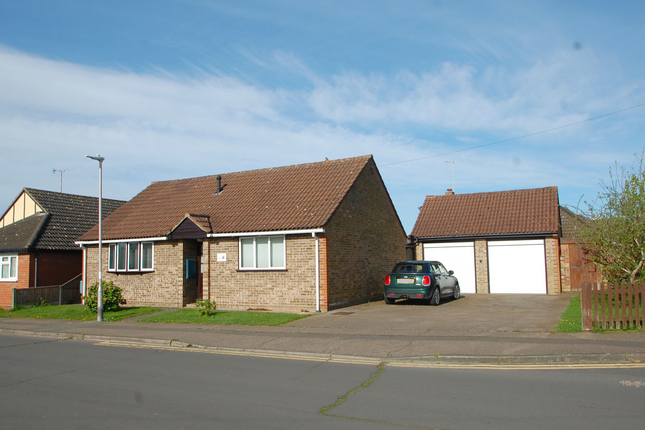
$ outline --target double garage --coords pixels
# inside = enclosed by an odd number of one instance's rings
[[[480,249],[478,261],[476,255],[474,241],[423,243],[423,260],[440,260],[448,270],[453,270],[459,281],[462,293],[477,294],[477,269],[485,272],[487,267],[488,280],[488,292],[492,294],[547,294],[547,273],[545,239],[528,239],[526,240],[488,240],[480,244],[486,249],[484,254]]]

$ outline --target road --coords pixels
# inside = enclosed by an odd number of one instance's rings
[[[563,369],[485,369],[382,367],[370,364],[296,360],[194,352],[139,346],[126,347],[79,341],[0,335],[0,413],[3,429],[213,429],[390,429],[401,428],[485,430],[490,429],[642,429],[645,421],[645,368]]]

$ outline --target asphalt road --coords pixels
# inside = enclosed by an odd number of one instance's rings
[[[562,369],[534,370],[413,368],[285,359],[216,354],[198,350],[172,350],[155,347],[119,347],[80,341],[0,335],[0,413],[3,429],[149,429],[191,429],[195,428],[248,429],[392,429],[397,428],[484,429],[642,429],[645,418],[645,368]],[[321,415],[321,409],[333,405],[354,389],[358,389],[341,402]]]

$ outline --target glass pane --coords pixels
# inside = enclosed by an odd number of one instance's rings
[[[142,270],[146,269],[150,270],[154,268],[152,263],[153,259],[153,242],[145,242],[141,244],[142,249],[141,250],[141,268]]]
[[[10,272],[9,276],[12,278],[16,277],[17,275],[17,257],[11,257],[10,260],[11,261]]]
[[[139,260],[139,243],[129,243],[128,246],[128,270],[138,270]]]
[[[284,260],[284,237],[271,237],[271,267],[277,268],[281,268],[285,267]]]
[[[109,253],[108,270],[114,270],[115,268],[116,254],[116,245],[114,244],[110,244],[109,247]]]
[[[256,240],[256,247],[257,251],[256,258],[256,268],[269,268],[269,237],[257,237]]]
[[[127,247],[125,243],[119,243],[117,246],[117,270],[126,270],[127,249],[126,251]]]
[[[0,278],[5,279],[9,278],[9,266],[8,257],[2,257],[1,260],[0,274]]]
[[[241,249],[241,267],[246,268],[253,268],[254,266],[253,260],[254,252],[254,240],[251,238],[240,239]]]

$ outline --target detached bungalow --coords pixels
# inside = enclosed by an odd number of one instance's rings
[[[405,233],[372,156],[153,183],[103,221],[104,259],[104,279],[122,288],[129,305],[143,305],[179,307],[194,303],[201,298],[217,302],[218,308],[231,309],[284,310],[294,312],[324,311],[382,298],[382,279],[396,262],[405,258]],[[89,286],[97,281],[98,231],[96,226],[77,240],[87,256],[84,275]]]
[[[74,241],[98,221],[98,199],[95,198],[27,188],[24,189],[0,219],[0,307],[12,308],[12,290],[41,286],[50,286],[61,285],[82,274],[82,254]],[[103,216],[107,215],[124,203],[122,201],[103,199]]]

